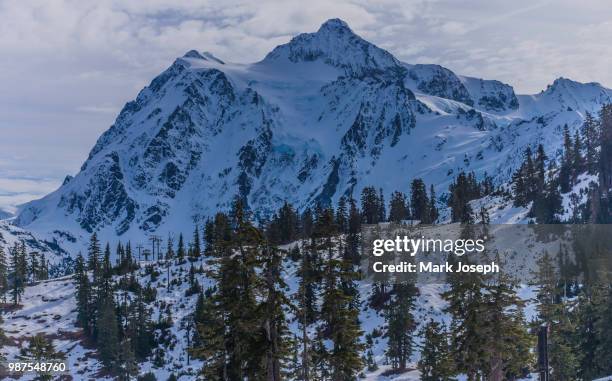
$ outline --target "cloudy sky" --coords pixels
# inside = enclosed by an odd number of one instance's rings
[[[438,63],[462,74],[502,80],[512,85],[521,93],[536,93],[560,76],[582,81],[596,81],[612,88],[612,47],[608,36],[612,36],[612,7],[608,0],[502,1],[480,0],[359,0],[259,1],[99,0],[0,0],[0,208],[14,210],[15,205],[43,195],[56,188],[67,174],[75,174],[100,133],[111,125],[120,107],[177,57],[191,49],[210,52],[227,61],[246,63],[260,60],[268,51],[299,33],[314,31],[328,18],[343,18],[358,34],[388,50],[401,60],[412,63]]]

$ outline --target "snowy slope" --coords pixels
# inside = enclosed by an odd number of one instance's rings
[[[497,81],[460,76],[438,65],[411,65],[400,62],[390,53],[356,36],[345,22],[336,19],[325,22],[316,33],[301,34],[270,52],[261,62],[245,65],[227,63],[209,53],[187,52],[141,91],[135,100],[126,104],[113,125],[99,139],[78,174],[48,196],[21,206],[15,224],[47,240],[55,239],[73,253],[82,248],[77,244],[95,230],[106,240],[145,241],[145,235],[192,231],[192,224],[227,206],[236,195],[246,201],[257,217],[264,217],[287,200],[300,208],[317,203],[335,203],[341,195],[357,194],[367,184],[382,187],[387,196],[394,190],[407,190],[411,178],[422,177],[427,184],[434,184],[439,195],[444,193],[455,175],[462,170],[475,171],[480,177],[487,171],[498,185],[507,182],[519,163],[525,147],[543,143],[549,157],[557,157],[564,123],[574,130],[581,124],[586,112],[595,112],[612,98],[612,91],[594,83],[584,84],[561,78],[537,95],[516,95],[512,87]]]
[[[0,220],[0,246],[3,250],[7,259],[7,263],[10,263],[10,256],[11,250],[16,243],[25,243],[26,247],[28,253],[37,252],[40,254],[44,254],[50,265],[49,271],[51,276],[63,275],[66,268],[71,266],[72,260],[70,253],[63,248],[67,237],[58,231],[54,233],[49,239],[40,239],[30,232],[11,224],[11,221],[4,220]],[[58,237],[62,240],[61,242],[52,236]]]
[[[0,220],[8,219],[9,218],[13,217],[12,213],[10,213],[4,210],[0,209]]]
[[[75,286],[71,277],[61,277],[26,287],[21,304],[18,308],[11,308],[4,314],[2,327],[10,341],[0,350],[0,354],[9,361],[15,360],[20,348],[27,346],[29,337],[41,333],[53,341],[55,349],[65,353],[69,372],[76,379],[106,379],[95,350],[83,335],[81,329],[75,326],[76,316]],[[162,368],[154,367],[152,357],[140,365],[140,373],[153,372],[159,380],[165,380],[172,372],[182,380],[193,380],[202,366],[202,361],[191,359],[187,365],[187,328],[196,304],[197,295],[185,296],[189,285],[189,261],[181,263],[174,259],[167,268],[168,262],[141,262],[141,268],[136,273],[138,282],[144,286],[150,283],[157,292],[156,300],[147,306],[152,309],[152,321],[167,317],[168,308],[171,313],[173,324],[169,330],[170,344],[164,347],[166,363]],[[446,304],[440,294],[446,290],[445,284],[421,284],[414,308],[415,320],[418,324],[417,331],[431,319],[450,325],[450,318],[444,311]],[[386,360],[387,339],[383,336],[374,337],[372,350],[379,369],[373,372],[364,372],[366,380],[388,381],[419,380],[419,372],[415,370],[385,378],[382,373],[390,368]],[[364,336],[385,328],[384,318],[366,305],[372,289],[371,283],[363,281],[358,284],[362,305],[359,319]],[[283,275],[288,286],[287,294],[290,298],[298,292],[298,264],[287,258]],[[518,295],[529,303],[524,312],[528,321],[536,315],[533,303],[534,291],[532,287],[521,287]],[[418,345],[421,339],[415,334],[415,349],[408,368],[415,369],[419,358]],[[212,285],[205,272],[194,275],[204,289]],[[152,264],[159,274],[154,281],[145,271],[146,264]],[[286,250],[298,245],[305,251],[304,242],[299,241],[282,247]],[[125,295],[123,291],[117,291],[118,301],[126,297],[130,300],[135,296],[130,293]],[[295,335],[300,336],[300,328],[295,321],[289,326]],[[205,260],[194,262],[194,267],[209,268]],[[170,290],[166,289],[168,269],[172,283]],[[287,311],[288,321],[293,321],[292,311]],[[162,334],[158,329],[156,335]]]

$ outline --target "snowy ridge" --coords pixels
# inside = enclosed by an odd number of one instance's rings
[[[498,185],[507,183],[522,159],[524,148],[542,143],[550,158],[558,158],[565,123],[572,132],[581,125],[587,112],[594,113],[612,98],[612,91],[595,83],[583,84],[559,78],[546,90],[536,95],[515,95],[511,86],[495,81],[460,76],[438,65],[412,65],[399,62],[392,54],[360,38],[340,19],[326,21],[317,32],[300,35],[273,50],[262,61],[249,65],[227,63],[209,53],[189,51],[143,89],[134,101],[128,102],[110,128],[100,137],[80,171],[50,195],[22,206],[13,223],[48,241],[55,240],[73,254],[82,249],[76,242],[83,242],[95,230],[104,241],[144,241],[147,236],[192,231],[193,224],[228,206],[233,197],[241,197],[260,219],[267,216],[286,200],[301,209],[316,203],[335,203],[343,194],[357,197],[364,186],[382,187],[386,197],[394,190],[407,190],[410,181],[417,176],[434,185],[437,193],[443,197],[455,175],[461,171],[474,171],[478,177],[488,173]],[[517,222],[516,211],[491,222]]]
[[[36,237],[31,232],[13,225],[10,220],[0,220],[0,245],[7,259],[7,263],[10,263],[11,251],[15,244],[25,243],[27,253],[36,252],[44,255],[51,265],[49,270],[51,276],[63,275],[66,268],[70,266],[72,262],[72,256],[63,247],[66,240],[71,238],[58,231],[52,235],[62,238],[61,242],[54,238],[47,240],[42,240]]]

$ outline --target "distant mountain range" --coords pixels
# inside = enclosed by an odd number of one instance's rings
[[[357,197],[364,186],[382,187],[387,197],[394,190],[408,191],[410,179],[421,177],[443,197],[454,175],[463,170],[492,175],[496,184],[506,183],[521,161],[525,147],[543,143],[549,157],[557,157],[562,143],[562,128],[566,123],[572,131],[580,126],[587,112],[596,113],[603,104],[612,102],[612,91],[596,83],[581,83],[559,77],[542,92],[532,95],[517,95],[511,86],[498,81],[461,76],[439,65],[407,64],[355,34],[343,20],[333,19],[324,23],[317,32],[299,35],[270,52],[262,61],[251,64],[229,64],[209,53],[189,51],[158,76],[122,109],[114,124],[99,138],[77,176],[67,178],[60,188],[45,197],[21,206],[14,223],[42,238],[73,249],[94,230],[104,239],[137,241],[152,233],[163,236],[171,232],[191,232],[194,223],[226,207],[235,196],[241,197],[259,218],[268,215],[287,200],[302,209],[315,203],[334,204],[343,194]],[[501,213],[495,222],[517,222],[516,218]]]

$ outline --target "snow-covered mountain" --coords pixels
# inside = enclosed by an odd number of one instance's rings
[[[586,112],[597,112],[603,103],[612,102],[612,91],[596,83],[584,84],[561,78],[537,95],[517,95],[511,86],[497,81],[461,76],[439,65],[413,65],[401,62],[390,53],[357,36],[344,21],[335,19],[325,22],[316,33],[301,34],[270,52],[262,61],[252,64],[230,64],[208,53],[191,51],[178,59],[139,93],[136,99],[126,104],[113,125],[99,138],[77,176],[69,177],[59,189],[43,198],[21,206],[14,224],[71,248],[95,230],[106,240],[142,240],[145,235],[192,230],[193,223],[227,206],[236,195],[245,200],[257,216],[265,216],[287,200],[300,208],[316,203],[334,203],[340,196],[352,194],[357,197],[362,187],[369,185],[381,186],[387,194],[395,190],[407,191],[410,180],[420,176],[442,194],[459,170],[475,171],[478,176],[488,172],[498,184],[508,181],[526,147],[543,143],[549,157],[555,157],[561,145],[561,128],[566,123],[574,130],[581,124]]]
[[[4,210],[0,209],[0,220],[7,219],[13,216],[13,214]]]

